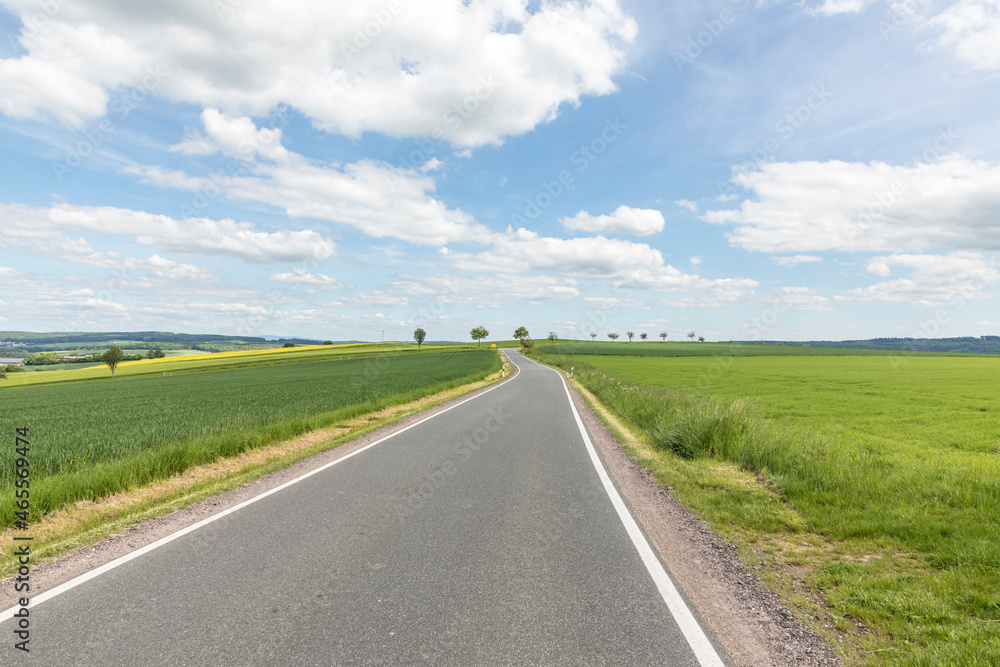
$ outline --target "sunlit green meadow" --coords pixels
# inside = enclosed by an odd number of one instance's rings
[[[675,357],[573,356],[547,358],[565,368],[575,366],[575,376],[603,402],[647,439],[656,455],[645,461],[678,496],[722,532],[743,545],[746,558],[779,557],[803,577],[809,588],[823,593],[830,637],[838,637],[850,662],[880,664],[1000,664],[1000,357],[868,356]]]

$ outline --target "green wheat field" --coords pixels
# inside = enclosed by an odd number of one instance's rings
[[[163,479],[194,466],[299,435],[307,431],[484,378],[500,367],[497,355],[487,350],[425,352],[349,358],[328,352],[326,361],[286,363],[296,353],[282,350],[270,356],[279,364],[231,369],[224,354],[215,359],[196,358],[191,363],[169,360],[160,364],[134,362],[132,374],[124,363],[112,381],[106,368],[95,378],[95,369],[48,373],[46,384],[0,388],[0,433],[8,433],[12,441],[17,427],[30,428],[31,520],[80,499],[94,499]],[[10,526],[14,516],[14,463],[0,470],[0,514]],[[152,366],[156,372],[134,372]],[[307,350],[298,359],[311,360]]]

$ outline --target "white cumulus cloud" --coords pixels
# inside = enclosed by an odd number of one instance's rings
[[[448,305],[461,304],[540,303],[565,300],[581,296],[575,279],[559,276],[533,275],[514,275],[506,274],[477,276],[471,279],[461,279],[447,275],[408,275],[402,275],[403,281],[389,285],[385,291],[412,295],[428,300],[423,304],[435,302]],[[428,310],[425,306],[413,314],[414,319],[422,317]]]
[[[295,285],[302,285],[316,289],[331,290],[341,289],[343,286],[338,280],[324,274],[312,273],[303,268],[295,267],[291,271],[272,274],[268,277],[273,281]]]
[[[570,275],[603,277],[616,276],[633,267],[659,267],[663,265],[662,253],[645,244],[598,236],[568,239],[541,236],[537,233],[522,228],[501,234],[494,234],[483,241],[489,243],[491,249],[477,254],[450,252],[442,255],[458,269],[481,272],[500,271],[514,272],[547,271]]]
[[[67,237],[67,233],[112,234],[131,236],[138,244],[189,255],[204,256],[231,256],[255,262],[299,261],[307,259],[326,259],[334,254],[335,244],[330,238],[311,230],[280,230],[273,232],[258,231],[252,223],[202,218],[176,219],[168,216],[114,207],[79,206],[58,202],[47,208],[31,207],[19,204],[0,204],[0,224],[9,240],[35,251],[58,249],[64,258],[79,258],[83,263],[106,264],[108,260],[95,251],[87,239]]]
[[[671,275],[666,273],[645,283],[632,283],[653,288],[690,291],[694,295],[678,298],[660,299],[660,305],[676,307],[693,307],[706,308],[726,306],[752,297],[760,283],[752,279],[741,278],[705,279],[697,276]]]
[[[736,225],[729,237],[733,244],[748,250],[767,252],[812,252],[824,250],[865,251],[925,251],[938,248],[979,249],[1000,249],[1000,188],[1000,164],[976,160],[954,153],[927,163],[893,165],[882,162],[775,162],[762,165],[759,170],[738,174],[731,179],[754,197],[745,199],[738,209],[708,211],[700,218],[711,223]]]
[[[953,4],[939,14],[929,20],[929,25],[940,30],[940,35],[935,41],[933,45],[953,50],[957,57],[975,69],[986,70],[1000,70],[1000,0],[963,0]]]
[[[832,16],[840,14],[859,13],[863,11],[866,7],[873,3],[873,0],[823,0],[821,5],[810,8],[811,13],[827,16]]]
[[[772,259],[780,266],[789,267],[796,266],[803,263],[813,263],[823,261],[820,256],[799,254],[797,255],[776,257]]]
[[[288,159],[289,155],[281,142],[283,131],[279,128],[270,128],[258,129],[249,117],[228,117],[216,109],[209,108],[202,111],[201,118],[206,134],[195,131],[190,134],[180,143],[172,147],[170,151],[199,155],[211,154],[219,152],[244,160],[250,160],[256,156],[260,156],[274,160]]]
[[[869,301],[906,302],[919,306],[936,306],[961,304],[966,301],[986,298],[985,288],[1000,282],[1000,272],[993,262],[980,253],[958,251],[942,255],[924,254],[902,254],[876,257],[870,261],[867,268],[870,275],[882,277],[891,277],[894,268],[910,275],[880,282],[868,287],[854,289],[850,293],[853,297]]]
[[[47,12],[36,0],[6,0],[5,7],[25,21],[18,39],[26,54],[0,60],[0,111],[15,118],[49,116],[78,127],[108,111],[110,92],[136,87],[171,101],[262,117],[281,103],[297,109],[323,130],[358,137],[366,131],[398,136],[434,136],[465,147],[494,144],[557,117],[561,104],[577,105],[584,95],[605,95],[616,91],[614,77],[624,69],[626,46],[635,39],[637,24],[612,0],[574,0],[530,6],[524,0],[346,0],[294,4],[269,0],[227,1],[179,0],[161,3],[135,3],[89,0],[55,3],[39,29],[31,17]],[[200,150],[195,136],[184,144],[186,150]]]
[[[188,152],[222,152],[244,160],[233,173],[193,176],[178,170],[167,171],[157,167],[132,167],[127,170],[140,175],[145,182],[164,188],[218,192],[231,199],[258,202],[283,209],[291,219],[316,219],[351,226],[374,238],[395,238],[419,245],[440,245],[454,241],[477,241],[489,233],[463,210],[451,208],[434,196],[436,181],[425,170],[396,167],[370,159],[344,164],[312,160],[282,147],[280,129],[258,129],[248,117],[230,117],[214,110],[206,110],[202,115],[205,134],[190,135],[173,148]]]
[[[567,276],[608,279],[616,289],[649,289],[659,291],[689,291],[696,295],[687,300],[675,300],[676,305],[716,306],[750,296],[759,282],[746,278],[707,279],[684,271],[665,263],[661,253],[647,244],[606,238],[600,236],[568,239],[545,237],[524,228],[493,235],[488,241],[490,249],[476,254],[446,251],[440,255],[458,270],[482,273],[502,272],[514,276],[526,276],[533,272],[549,272]]]
[[[781,287],[768,301],[777,306],[801,310],[833,310],[829,299],[815,293],[814,289],[807,287]]]
[[[564,217],[560,221],[563,227],[569,230],[591,233],[618,233],[642,236],[654,234],[663,230],[665,222],[662,213],[656,210],[648,209],[637,209],[622,205],[609,215],[594,216],[587,212],[582,210],[572,217]]]

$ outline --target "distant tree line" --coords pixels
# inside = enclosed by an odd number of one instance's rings
[[[8,365],[0,365],[0,379],[6,379],[8,373],[26,372],[26,370],[23,366],[14,364],[10,364]]]
[[[26,357],[39,352],[51,352],[75,348],[87,350],[104,349],[115,346],[125,349],[144,349],[154,346],[164,350],[192,349],[209,352],[221,352],[251,349],[265,349],[279,347],[287,341],[299,345],[319,344],[319,340],[292,338],[275,341],[259,337],[241,337],[207,334],[181,334],[166,332],[100,332],[78,333],[57,332],[52,333],[12,332],[0,332],[0,346],[5,356]]]
[[[236,337],[229,335],[194,334],[148,331],[139,332],[89,332],[69,333],[65,332],[47,333],[17,332],[0,332],[0,342],[7,341],[29,345],[54,344],[101,343],[112,341],[158,343],[170,343],[188,345],[206,342],[228,342],[250,344],[256,343],[263,344],[271,342],[261,337]],[[299,339],[289,339],[295,341]]]
[[[24,365],[29,366],[40,366],[60,364],[93,363],[103,363],[105,353],[78,356],[66,357],[54,352],[40,352],[25,358]],[[124,353],[121,361],[134,361],[146,358],[152,359],[166,357],[165,353],[158,348],[154,350],[149,350],[146,355],[135,353],[130,354]]]
[[[987,335],[976,337],[927,338],[877,338],[862,340],[834,341],[808,341],[804,342],[784,341],[788,345],[807,345],[840,348],[940,352],[992,354],[1000,354],[1000,336]]]

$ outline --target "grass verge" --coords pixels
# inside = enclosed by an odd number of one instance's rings
[[[615,418],[620,436],[623,428],[633,435],[624,437],[629,454],[724,537],[737,545],[744,560],[807,623],[820,632],[849,664],[935,665],[1000,665],[1000,569],[996,531],[998,479],[985,474],[957,477],[954,470],[906,464],[906,458],[870,455],[854,444],[773,420],[747,400],[714,397],[645,385],[592,368],[577,359],[542,358],[565,369],[575,364],[575,380]]]

